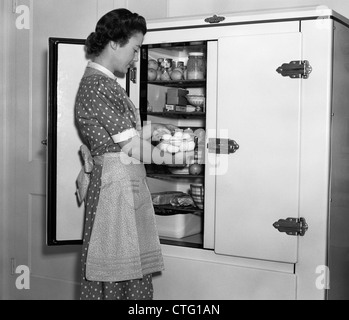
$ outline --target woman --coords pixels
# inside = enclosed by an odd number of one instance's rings
[[[145,19],[137,14],[124,9],[118,9],[108,13],[99,20],[95,30],[86,41],[87,54],[94,58],[89,63],[81,81],[76,101],[75,111],[78,129],[88,145],[81,148],[86,162],[91,165],[89,171],[90,181],[85,200],[86,212],[82,260],[83,270],[81,292],[81,299],[153,299],[152,274],[160,271],[164,268],[151,197],[146,182],[146,175],[143,163],[162,163],[169,164],[184,160],[189,155],[177,153],[175,158],[170,154],[153,147],[150,142],[151,137],[155,130],[169,132],[175,130],[175,126],[150,124],[142,128],[137,110],[117,81],[115,73],[126,74],[133,63],[138,60],[138,54],[147,30]]]

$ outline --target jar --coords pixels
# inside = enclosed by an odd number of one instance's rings
[[[193,53],[189,53],[189,57],[187,67],[187,79],[190,80],[201,80],[205,78],[205,74],[206,68],[204,58],[204,54],[199,52],[191,52]]]
[[[178,69],[182,70],[183,73],[184,67],[184,62],[182,61],[173,61],[172,64],[172,68],[173,70]]]

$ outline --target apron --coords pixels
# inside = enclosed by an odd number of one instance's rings
[[[162,271],[164,267],[159,239],[156,227],[154,210],[150,193],[146,181],[146,173],[144,165],[122,152],[117,153],[109,153],[93,158],[94,167],[102,167],[101,182],[98,203],[87,253],[86,264],[86,279],[92,281],[116,282],[142,278],[146,275]]]

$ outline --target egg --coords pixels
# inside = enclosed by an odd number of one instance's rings
[[[176,153],[180,151],[180,148],[177,146],[172,145],[168,145],[167,150],[167,152],[172,153]]]
[[[188,143],[187,141],[183,141],[179,147],[180,151],[184,152],[188,150]]]
[[[172,138],[171,134],[164,134],[162,137],[163,140],[170,140]]]
[[[191,139],[191,135],[189,133],[185,132],[184,132],[182,136],[183,141],[184,140],[188,140]]]
[[[177,138],[178,139],[182,139],[183,135],[183,132],[182,131],[178,131],[174,133],[173,137]]]
[[[158,146],[159,149],[166,152],[168,148],[170,145],[171,144],[165,143],[160,143]]]
[[[170,143],[175,146],[179,146],[181,145],[183,141],[182,139],[178,139],[178,138],[173,137],[170,139]]]

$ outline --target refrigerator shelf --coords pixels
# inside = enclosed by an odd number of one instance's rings
[[[204,177],[204,175],[200,175],[182,174],[162,173],[158,174],[154,173],[149,173],[148,172],[147,177],[157,179],[203,179]]]
[[[207,113],[203,112],[185,112],[169,111],[165,111],[163,112],[142,112],[142,114],[150,116],[168,117],[171,118],[188,118],[205,117]]]
[[[146,164],[145,166],[147,174],[147,177],[157,179],[162,179],[166,180],[171,179],[202,179],[204,178],[204,174],[193,175],[191,174],[178,174],[172,173],[169,171],[169,167],[166,165]]]
[[[206,86],[206,80],[170,80],[168,81],[156,80],[154,81],[146,81],[147,84],[150,84],[163,86],[172,87],[191,88],[198,87],[202,87]]]
[[[192,248],[198,248],[202,249],[203,247],[203,234],[201,233],[199,234],[198,234],[179,239],[167,237],[160,236],[160,242],[161,244],[177,246]]]

